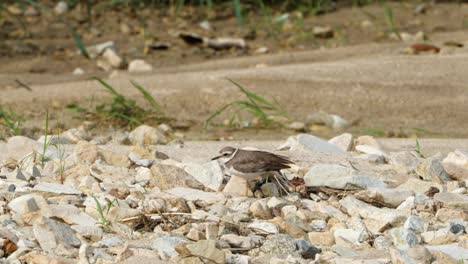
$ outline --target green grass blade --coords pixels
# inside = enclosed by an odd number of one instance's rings
[[[70,26],[66,23],[65,24],[66,26],[72,36],[74,40],[76,45],[80,51],[83,56],[89,59],[90,57],[84,44],[81,38],[77,32]]]
[[[48,138],[49,122],[49,113],[47,109],[46,113],[45,126],[45,135],[44,139],[43,148],[41,159],[41,164],[42,168],[44,168],[46,160],[45,153],[46,155],[47,148],[49,143],[47,139]]]
[[[273,105],[272,103],[260,96],[254,93],[249,91],[243,87],[243,86],[231,79],[227,78],[228,82],[229,81],[239,88],[243,94],[244,93],[251,101],[255,101],[257,102],[273,109],[276,109]]]
[[[111,93],[116,96],[120,97],[124,97],[119,93],[109,84],[103,80],[97,77],[93,77],[91,78],[97,81],[103,86]]]
[[[7,127],[11,129],[14,128],[14,124],[13,123],[9,117],[9,116],[4,110],[2,106],[0,104],[0,116],[4,121],[6,123]]]
[[[185,4],[185,0],[178,0],[176,10],[176,14],[177,16],[184,5]]]
[[[135,81],[131,80],[131,84],[142,93],[145,99],[158,113],[162,113],[160,105],[157,102],[151,94],[143,87],[137,83]]]
[[[235,13],[238,23],[239,27],[242,28],[243,24],[242,10],[242,6],[241,5],[240,0],[233,0],[233,2]]]
[[[118,117],[128,121],[137,125],[141,125],[143,124],[139,119],[132,117],[126,115],[119,112],[112,112],[111,114],[115,116],[116,117]]]
[[[230,107],[234,105],[234,103],[231,103],[227,104],[222,107],[209,116],[205,121],[205,123],[204,127],[206,128],[210,125],[212,120],[221,114]]]

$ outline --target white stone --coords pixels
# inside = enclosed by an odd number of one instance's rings
[[[415,245],[419,244],[421,242],[420,239],[417,234],[410,230],[405,228],[394,228],[389,231],[389,233],[392,239],[393,243],[394,246],[398,249],[402,250],[406,250],[410,248]]]
[[[175,187],[177,188],[170,189],[165,191],[165,192],[175,196],[180,197],[186,200],[191,201],[195,201],[199,200],[204,202],[210,204],[221,202],[223,202],[225,199],[224,195],[220,193],[209,192],[205,192],[200,190],[182,187]]]
[[[123,65],[123,59],[117,55],[117,53],[112,49],[107,49],[103,52],[102,56],[104,60],[105,59],[108,64],[114,68],[121,68]]]
[[[404,228],[411,230],[418,234],[422,233],[426,230],[428,225],[424,220],[417,216],[411,216],[409,217],[408,217],[404,224]]]
[[[75,232],[66,224],[55,220],[42,217],[34,222],[33,227],[34,236],[44,251],[50,254],[54,254],[61,255],[66,254],[66,255],[70,254],[72,248],[77,248],[81,245],[81,241],[76,237]]]
[[[376,155],[380,156],[387,157],[387,154],[379,149],[376,148],[372,146],[364,145],[358,145],[354,147],[357,151],[365,154]]]
[[[352,134],[348,133],[344,133],[329,140],[328,142],[338,147],[339,148],[344,151],[348,151],[351,150],[353,143],[353,138]]]
[[[337,245],[345,246],[356,245],[360,243],[359,239],[361,235],[361,233],[362,232],[351,229],[336,229],[334,232],[334,237]]]
[[[452,178],[456,180],[468,180],[468,151],[455,150],[454,152],[449,153],[447,157],[442,161],[442,164],[445,170],[450,176]]]
[[[425,247],[430,251],[433,252],[441,252],[448,255],[458,261],[463,261],[468,259],[468,249],[462,247],[455,244],[451,244],[449,245],[428,246]]]
[[[69,204],[52,204],[48,206],[48,208],[42,211],[42,215],[50,218],[55,217],[63,219],[66,223],[72,225],[89,226],[93,226],[96,224],[96,220],[73,205]]]
[[[65,13],[68,12],[69,8],[67,2],[65,1],[61,1],[59,2],[58,2],[54,8],[54,10],[55,14],[60,15]]]
[[[147,63],[143,60],[138,59],[130,62],[128,66],[128,71],[131,72],[149,72],[153,70],[153,67],[149,64]]]
[[[440,229],[436,231],[432,231],[422,232],[421,236],[423,240],[426,244],[435,245],[448,244],[457,240],[457,236],[449,231],[448,229]]]
[[[223,182],[224,174],[218,162],[216,161],[212,161],[202,164],[195,163],[185,164],[183,167],[185,171],[191,175],[201,183],[205,186],[209,188],[214,191],[220,191]]]
[[[132,144],[137,145],[145,145],[166,144],[167,140],[165,136],[159,129],[149,126],[145,125],[141,125],[133,130],[129,135],[129,139]]]
[[[256,220],[255,221],[247,226],[247,227],[251,229],[255,232],[259,232],[269,234],[275,234],[279,233],[279,231],[278,227],[274,224],[269,222]]]
[[[296,136],[292,136],[288,138],[286,143],[279,147],[278,150],[301,151],[323,152],[336,153],[346,153],[342,149],[320,138],[307,134],[300,134]]]
[[[75,68],[72,74],[75,75],[81,75],[85,74],[85,71],[81,68],[77,67],[79,68]]]
[[[224,193],[235,196],[248,196],[249,192],[249,185],[247,179],[238,176],[232,175],[225,187],[224,186],[223,193]]]
[[[189,240],[184,237],[180,236],[164,235],[159,237],[152,241],[151,246],[152,249],[157,251],[159,254],[161,258],[166,260],[173,256],[177,255],[179,254],[175,251],[175,247],[180,244],[190,242]]]
[[[351,196],[347,196],[339,202],[346,210],[349,215],[358,216],[364,218],[367,228],[371,231],[375,233],[384,231],[388,228],[392,226],[397,226],[403,223],[407,218],[406,214],[396,210],[385,208],[378,208],[363,202]]]
[[[22,214],[22,213],[32,211],[29,209],[33,209],[34,208],[29,208],[28,202],[32,199],[33,199],[35,203],[40,209],[44,208],[48,206],[46,201],[43,197],[43,196],[36,194],[27,194],[18,197],[12,200],[8,203],[8,208],[17,213]]]
[[[93,59],[102,54],[107,49],[115,49],[115,43],[112,41],[109,41],[102,43],[87,47],[86,48],[91,58],[93,58]]]
[[[78,195],[76,194],[81,194],[81,192],[77,190],[72,186],[64,184],[53,183],[45,182],[41,182],[34,186],[33,190],[36,191],[51,193],[62,194],[73,194]]]
[[[350,190],[368,188],[386,188],[387,186],[382,180],[364,175],[362,175],[357,171],[352,168],[347,167],[339,165],[331,164],[318,164],[313,166],[304,177],[305,185],[310,187],[317,186],[324,186],[337,189],[343,189]]]
[[[377,204],[388,207],[395,208],[401,204],[409,198],[407,197],[413,196],[415,192],[408,190],[403,190],[391,188],[369,188],[371,189],[361,191],[356,193],[355,197],[359,199],[368,203]]]

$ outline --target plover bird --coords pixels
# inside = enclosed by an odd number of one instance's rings
[[[269,172],[272,172],[280,187],[287,193],[289,185],[285,176],[279,171],[290,168],[290,165],[294,164],[289,158],[264,151],[250,150],[229,147],[225,147],[220,151],[220,155],[211,159],[214,160],[219,160],[222,164],[229,175],[233,175],[244,178],[248,180],[252,180],[264,175]]]

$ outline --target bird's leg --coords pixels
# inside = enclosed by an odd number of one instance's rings
[[[287,178],[279,171],[275,171],[273,175],[278,184],[283,191],[288,195],[289,193],[288,189],[289,185],[285,178]]]

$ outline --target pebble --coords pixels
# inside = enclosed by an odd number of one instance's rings
[[[153,69],[152,65],[149,64],[143,60],[137,59],[139,60],[134,60],[129,63],[128,67],[128,71],[132,73],[141,72],[151,72]]]

